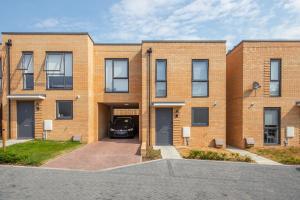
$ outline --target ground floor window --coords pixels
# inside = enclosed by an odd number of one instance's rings
[[[280,142],[280,108],[265,108],[264,111],[264,143],[267,144],[279,144]]]
[[[193,107],[192,110],[192,126],[208,126],[209,122],[209,108],[205,107]]]
[[[59,119],[72,119],[73,117],[73,101],[69,100],[60,100],[56,102],[56,118]]]

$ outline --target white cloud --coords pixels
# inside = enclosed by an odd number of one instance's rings
[[[283,7],[284,8],[292,12],[295,12],[300,14],[300,0],[282,0],[281,3]]]
[[[85,31],[93,29],[94,26],[90,23],[85,21],[82,21],[70,18],[47,18],[45,19],[39,20],[34,24],[33,25],[34,28],[43,29],[41,30],[64,31]]]
[[[231,23],[227,25],[232,25],[232,21],[228,20],[223,20],[227,18],[235,19],[241,23],[243,19],[249,21],[254,20],[259,14],[259,7],[255,1],[251,0],[243,0],[239,1],[229,0],[213,0],[209,1],[205,0],[196,0],[192,1],[188,0],[177,0],[173,1],[163,0],[141,0],[137,1],[131,0],[122,0],[111,7],[111,23],[114,29],[113,34],[108,36],[111,39],[121,39],[131,41],[135,41],[143,39],[199,39],[204,38],[208,35],[204,35],[200,33],[207,33],[206,30],[205,23],[219,21],[219,23]]]

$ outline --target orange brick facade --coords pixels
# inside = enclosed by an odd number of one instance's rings
[[[245,138],[253,138],[255,141],[255,146],[259,147],[264,146],[264,108],[280,108],[281,117],[280,118],[280,138],[279,145],[300,146],[300,107],[296,105],[300,98],[300,56],[300,42],[294,41],[280,41],[276,42],[266,41],[243,41],[227,55],[227,143],[239,147],[245,147]],[[281,95],[277,97],[270,96],[270,63],[271,59],[281,59]],[[295,136],[288,139],[288,144],[286,144],[286,127],[294,127],[295,132]],[[255,80],[262,86],[254,92],[252,85]]]
[[[262,110],[264,106],[281,106],[282,117],[287,116],[282,121],[282,134],[286,125],[292,125],[296,127],[297,137],[289,141],[289,145],[299,145],[299,108],[295,106],[295,102],[300,95],[298,86],[299,74],[299,60],[295,60],[299,51],[299,43],[282,43],[265,47],[265,43],[243,43],[227,56],[227,70],[226,66],[226,46],[225,41],[144,41],[139,44],[95,44],[87,33],[66,34],[3,33],[2,38],[1,55],[3,66],[2,124],[4,136],[8,137],[7,54],[5,43],[11,38],[12,44],[10,53],[11,71],[10,75],[11,85],[11,94],[41,94],[46,95],[45,100],[35,100],[34,122],[34,138],[43,138],[43,122],[48,119],[53,121],[53,130],[48,132],[48,139],[59,140],[69,140],[75,135],[80,135],[83,141],[88,143],[100,140],[107,136],[109,126],[113,113],[132,113],[124,115],[134,115],[138,121],[139,137],[143,149],[148,145],[156,145],[156,133],[155,112],[157,108],[152,103],[171,103],[182,102],[182,105],[172,106],[166,106],[172,109],[173,121],[173,145],[180,146],[185,144],[182,135],[182,127],[191,127],[191,136],[188,144],[193,147],[214,146],[214,140],[219,139],[230,144],[243,147],[243,139],[250,136],[255,138],[257,145],[262,145]],[[44,69],[46,55],[48,51],[63,52],[72,52],[73,58],[73,89],[63,90],[46,89],[46,73]],[[105,59],[128,59],[128,77],[129,83],[128,92],[120,93],[110,93],[105,91]],[[290,70],[283,71],[282,88],[282,98],[268,98],[265,92],[268,63],[269,57],[281,57],[284,66]],[[192,59],[208,60],[208,83],[209,96],[200,98],[192,97]],[[23,90],[22,70],[16,69],[24,51],[33,52],[34,77],[34,90]],[[163,98],[155,98],[155,68],[157,59],[167,59],[167,95]],[[73,100],[73,118],[68,120],[56,120],[56,100]],[[207,126],[192,126],[192,107],[203,107],[208,108],[209,117]],[[11,100],[11,138],[18,138],[17,111],[17,102],[22,100]],[[245,96],[254,79],[263,85],[254,98],[253,93]],[[254,102],[254,106],[249,110],[248,105]],[[146,51],[152,49],[150,56]],[[149,87],[150,89],[150,108],[149,105]],[[150,73],[150,88],[148,83]],[[227,123],[227,138],[226,135],[226,121]],[[296,80],[289,83],[289,79]]]

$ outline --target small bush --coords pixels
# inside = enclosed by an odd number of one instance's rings
[[[161,159],[162,158],[161,156],[161,152],[160,150],[156,150],[152,148],[148,148],[146,151],[146,156],[143,157],[143,159],[144,161],[151,160]]]
[[[193,159],[210,160],[214,160],[231,161],[250,162],[252,161],[250,157],[246,156],[241,156],[237,153],[229,153],[231,154],[222,153],[211,151],[193,150],[191,150],[188,156],[185,156],[185,158],[189,159]]]
[[[0,164],[6,164],[4,163],[11,164],[17,164],[22,163],[23,160],[27,160],[28,158],[28,156],[24,155],[19,155],[15,153],[9,152],[4,152],[2,149],[0,152]]]

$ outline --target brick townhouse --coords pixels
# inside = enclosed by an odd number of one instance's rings
[[[300,146],[300,41],[252,41],[247,40],[241,42],[231,51],[227,55],[227,139],[227,144],[233,145],[243,148],[247,146],[283,146],[287,145],[292,146]]]
[[[138,136],[143,150],[149,145],[181,145],[188,144],[192,146],[214,146],[217,140],[223,146],[226,142],[226,50],[225,41],[145,41],[135,44],[113,44],[95,43],[88,33],[2,33],[2,44],[1,49],[3,84],[2,104],[3,108],[2,122],[4,138],[45,138],[57,140],[67,140],[79,135],[83,141],[88,143],[100,140],[107,136],[110,121],[116,116],[124,115],[133,117],[137,123],[139,132]],[[53,122],[51,130],[46,131],[44,126],[45,120]],[[182,136],[184,128],[186,139]]]
[[[2,33],[1,57],[2,63],[2,130],[4,137],[13,139],[24,138],[44,138],[58,140],[67,140],[75,136],[81,137],[82,141],[89,143],[101,140],[107,136],[110,122],[117,116],[131,116],[137,124],[139,141],[143,152],[148,145],[188,145],[193,147],[214,146],[223,146],[227,143],[244,148],[244,140],[249,137],[259,146],[264,144],[264,131],[268,136],[266,140],[284,144],[284,131],[287,126],[294,131],[295,137],[287,139],[288,145],[299,145],[299,136],[300,110],[296,102],[300,100],[299,81],[299,42],[242,42],[226,56],[226,42],[217,40],[213,41],[175,41],[143,41],[139,43],[118,44],[114,43],[95,43],[88,33]],[[264,113],[272,115],[277,113],[280,130],[263,124]],[[279,80],[270,79],[271,62],[282,68]],[[268,97],[276,92],[276,83],[280,83],[280,97]],[[252,91],[254,81],[261,87]],[[52,126],[49,130],[44,126],[50,122]],[[268,107],[281,108],[267,110]],[[227,122],[227,140],[226,137],[226,120]],[[280,138],[276,138],[276,130]]]

